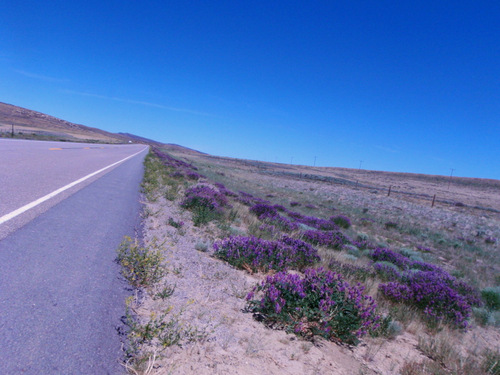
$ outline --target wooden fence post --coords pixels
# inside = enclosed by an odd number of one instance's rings
[[[392,186],[389,186],[388,192],[387,196],[390,196],[391,192],[391,190]]]
[[[434,207],[435,204],[436,194],[434,194],[432,202],[432,206],[430,207]]]

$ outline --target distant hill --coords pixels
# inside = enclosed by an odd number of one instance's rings
[[[121,133],[120,131],[119,135],[124,137],[136,143],[142,143],[160,147],[169,151],[174,151],[182,152],[194,155],[206,155],[206,154],[186,147],[175,144],[167,144],[156,141],[143,137],[128,133]]]
[[[83,142],[116,143],[141,143],[165,148],[166,150],[182,152],[194,155],[205,155],[198,151],[175,144],[166,144],[129,133],[112,133],[104,131],[100,129],[70,122],[39,112],[9,104],[0,102],[0,137],[10,137],[14,125],[14,133],[16,138],[47,140]]]
[[[99,129],[73,123],[42,113],[24,108],[0,102],[0,135],[5,136],[11,134],[13,125],[16,137],[23,138],[72,141],[104,142],[107,143],[127,143],[129,139],[121,135],[107,132]]]

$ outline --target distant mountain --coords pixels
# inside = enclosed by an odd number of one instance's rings
[[[120,135],[129,139],[134,142],[139,143],[143,143],[156,146],[161,146],[161,147],[170,151],[175,151],[199,155],[207,155],[199,151],[182,146],[175,144],[167,144],[159,142],[146,138],[135,135],[128,133],[117,133]]]
[[[114,143],[121,143],[128,142],[128,139],[118,134],[111,133],[95,128],[69,122],[46,114],[20,107],[0,102],[0,135],[10,134],[14,125],[15,136],[23,138],[46,139],[73,141],[84,141]]]
[[[159,142],[143,137],[128,133],[125,133],[119,132],[118,135],[133,142],[138,143],[142,143],[159,146],[163,146],[164,144],[160,142]]]

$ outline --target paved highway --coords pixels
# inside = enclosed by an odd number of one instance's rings
[[[82,188],[99,177],[102,173],[74,186],[60,194],[15,217],[3,222],[8,214],[88,175],[119,161],[144,149],[144,145],[105,145],[53,142],[43,142],[19,140],[0,139],[0,239],[31,220],[38,215],[76,191]]]
[[[116,330],[124,311],[124,301],[127,295],[127,285],[120,279],[118,266],[114,263],[115,251],[123,236],[128,234],[133,236],[139,225],[139,187],[142,176],[142,162],[146,152],[145,147],[137,145],[84,145],[80,144],[0,140],[0,229],[4,234],[0,242],[0,374],[107,374],[124,373],[120,364],[121,346]],[[46,201],[12,218],[11,213],[39,199],[49,196]],[[49,194],[68,186],[65,190],[52,198]],[[87,179],[74,186],[70,184],[90,175]],[[112,166],[92,176],[95,171]]]

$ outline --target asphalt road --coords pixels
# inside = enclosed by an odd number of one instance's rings
[[[103,145],[56,142],[46,142],[4,139],[0,139],[0,239],[12,232],[73,193],[97,179],[102,173],[95,176],[79,184],[14,218],[2,224],[2,217],[70,183],[121,160],[143,149],[143,145]]]
[[[124,312],[124,302],[128,292],[126,283],[120,279],[118,266],[114,261],[116,249],[124,235],[133,235],[139,224],[139,185],[142,178],[144,152],[137,155],[88,179],[40,205],[1,224],[0,228],[21,219],[0,242],[0,374],[107,374],[124,373],[120,363],[121,345],[116,329]],[[46,194],[138,152],[145,146],[103,146],[105,148],[82,148],[102,146],[58,143],[50,146],[48,142],[38,142],[32,147],[24,142],[21,146],[9,144],[11,154],[5,153],[5,144],[0,142],[0,198],[3,202],[0,217]],[[12,169],[21,166],[27,173],[8,173],[4,163],[6,159],[12,162]],[[15,147],[28,148],[27,155],[15,156]],[[4,202],[6,193],[16,198],[16,205]],[[23,182],[31,186],[18,187]],[[55,148],[68,147],[62,150],[49,150]],[[34,168],[28,159],[33,158]]]

